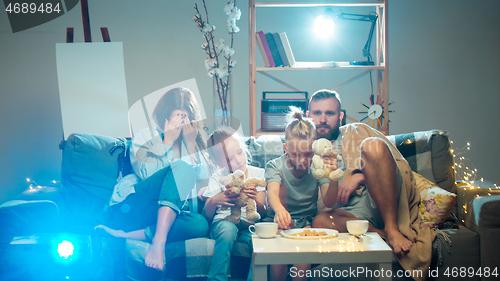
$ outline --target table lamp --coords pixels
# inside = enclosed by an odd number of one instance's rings
[[[363,55],[368,60],[364,61],[353,61],[349,63],[352,65],[374,65],[370,51],[373,35],[378,17],[378,13],[372,12],[366,15],[358,14],[343,13],[342,10],[334,11],[330,8],[326,8],[324,13],[316,18],[315,23],[315,28],[316,32],[326,36],[330,35],[333,31],[334,23],[334,19],[346,20],[361,21],[372,22],[371,26],[367,41],[363,49]]]

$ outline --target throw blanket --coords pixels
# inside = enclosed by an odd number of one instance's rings
[[[360,169],[360,155],[359,148],[364,139],[371,137],[377,137],[385,141],[390,148],[400,170],[403,178],[403,184],[398,205],[398,226],[401,233],[411,241],[413,245],[410,251],[397,256],[398,261],[405,270],[421,270],[424,276],[412,276],[416,280],[425,280],[431,262],[432,254],[432,243],[436,235],[434,231],[427,227],[421,227],[421,218],[418,209],[418,205],[420,201],[420,197],[412,171],[406,160],[391,142],[381,133],[362,123],[354,123],[341,127],[342,137],[342,151],[346,167],[346,173],[345,178],[348,178],[354,170]]]

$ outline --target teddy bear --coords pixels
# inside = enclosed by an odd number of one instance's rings
[[[238,170],[233,173],[223,177],[219,178],[219,182],[223,185],[228,189],[230,189],[232,194],[240,194],[239,200],[234,202],[234,206],[230,206],[231,214],[224,219],[238,225],[240,221],[241,215],[241,208],[245,206],[247,220],[253,222],[257,221],[260,217],[256,210],[256,204],[255,200],[247,196],[242,190],[248,186],[254,184],[257,186],[261,186],[265,187],[267,183],[263,180],[253,178],[245,180],[244,172]]]
[[[332,181],[338,181],[342,179],[345,173],[340,168],[333,170],[327,168],[323,161],[322,156],[330,156],[333,152],[333,147],[332,143],[328,140],[324,138],[319,139],[314,141],[312,145],[313,150],[315,154],[312,159],[311,168],[312,175],[319,180],[324,178],[328,178]],[[336,158],[339,162],[342,158],[338,153]]]

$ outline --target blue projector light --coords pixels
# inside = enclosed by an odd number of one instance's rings
[[[68,241],[65,240],[58,244],[57,251],[60,257],[67,259],[74,254],[74,247],[72,243]]]

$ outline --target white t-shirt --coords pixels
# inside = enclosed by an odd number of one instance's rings
[[[223,169],[214,174],[210,179],[206,190],[203,195],[203,197],[209,198],[226,190],[225,186],[219,183],[219,178],[228,175],[229,173],[227,169]],[[247,165],[248,174],[248,178],[255,178],[265,180],[265,169]],[[213,220],[214,222],[224,220],[230,213],[230,208],[223,210],[220,205],[218,205]],[[241,219],[246,222],[253,224],[256,221],[248,221],[246,217],[246,210],[243,206],[241,213]],[[263,187],[257,186],[257,190],[258,192],[267,190]]]

